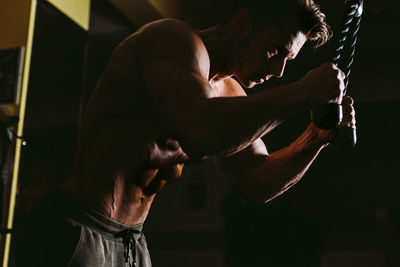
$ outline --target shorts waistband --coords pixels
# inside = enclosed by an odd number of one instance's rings
[[[61,204],[62,202],[65,210],[74,222],[82,224],[91,228],[96,228],[107,234],[111,234],[113,236],[119,236],[121,232],[125,232],[129,230],[133,235],[136,240],[142,236],[143,223],[137,224],[132,226],[121,223],[111,219],[105,216],[100,212],[88,206],[84,203],[77,199],[61,188],[58,188],[49,194],[54,194],[57,198],[61,199]]]

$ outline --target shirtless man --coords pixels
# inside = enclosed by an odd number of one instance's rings
[[[236,1],[229,16],[219,25],[203,30],[196,30],[179,20],[165,19],[147,24],[123,41],[115,50],[92,95],[83,119],[75,173],[57,194],[47,198],[43,203],[52,203],[66,223],[54,222],[56,215],[51,214],[52,225],[63,224],[64,230],[56,230],[69,238],[65,255],[57,257],[74,266],[119,266],[136,262],[138,266],[151,266],[146,244],[141,228],[156,194],[170,181],[180,177],[184,162],[220,156],[236,175],[241,189],[254,202],[265,203],[283,193],[300,179],[318,154],[330,141],[332,131],[320,130],[312,122],[302,135],[289,146],[270,154],[260,138],[293,114],[330,102],[343,103],[344,118],[339,126],[355,127],[354,111],[351,98],[343,96],[344,74],[332,64],[327,63],[311,71],[298,81],[248,96],[243,88],[250,88],[271,78],[282,77],[287,61],[294,59],[306,41],[313,40],[322,44],[329,39],[330,32],[324,16],[311,0],[254,1]],[[42,204],[41,214],[48,214],[49,204]]]

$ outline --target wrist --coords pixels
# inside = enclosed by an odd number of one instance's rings
[[[312,145],[324,147],[328,145],[331,141],[333,137],[332,131],[330,130],[324,130],[319,128],[312,122],[311,122],[308,127],[306,131],[307,138],[309,143]]]

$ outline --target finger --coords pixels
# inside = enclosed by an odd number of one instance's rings
[[[337,67],[337,65],[333,63],[329,63],[331,68],[334,70],[336,70],[338,73],[338,78],[345,79],[346,75],[345,74],[341,69]]]
[[[342,122],[340,126],[344,126],[351,127],[355,128],[356,124],[355,115],[355,110],[353,106],[352,107],[353,101],[354,100],[350,97],[346,96],[343,98],[342,105],[342,111],[343,115]]]
[[[344,96],[342,100],[342,105],[345,106],[352,106],[354,104],[354,100],[349,96]]]
[[[356,125],[355,121],[351,121],[347,122],[341,122],[338,127],[338,128],[343,127],[347,127],[351,128],[356,129]]]
[[[338,103],[341,104],[342,104],[342,103],[344,96],[345,87],[344,78],[341,76],[343,75],[341,71],[339,70],[338,69],[337,79],[339,88],[338,88],[340,92],[339,91]]]
[[[343,116],[342,120],[338,127],[350,127],[355,129],[356,127],[356,121],[355,117],[350,115],[345,115],[347,116]]]
[[[161,168],[165,168],[169,166],[174,165],[178,163],[182,163],[188,160],[188,156],[184,153],[180,146],[178,142],[174,140],[164,140],[158,143],[155,142],[151,144],[150,150],[149,163],[151,167],[156,169]]]
[[[342,110],[343,116],[349,115],[353,117],[355,117],[355,110],[353,106],[349,105],[343,105],[343,102],[342,105]]]
[[[344,80],[346,77],[345,73],[341,70],[338,68],[338,78],[342,80]]]
[[[329,67],[330,69],[337,70],[338,68],[336,64],[332,62],[328,62],[324,64],[326,65],[325,66]]]
[[[355,117],[355,111],[353,106],[349,105],[342,105],[342,109],[343,115],[341,126],[348,126],[355,127],[355,122],[356,124]]]
[[[355,116],[351,114],[343,114],[342,121],[344,122],[348,122],[355,121]]]

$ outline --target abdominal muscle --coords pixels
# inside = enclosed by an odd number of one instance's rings
[[[157,140],[156,135],[164,135],[153,129],[149,123],[156,124],[153,117],[137,119],[138,115],[129,115],[106,122],[91,123],[98,117],[94,113],[104,113],[103,107],[92,107],[84,120],[84,126],[81,131],[81,143],[77,161],[77,166],[74,176],[62,186],[67,191],[83,202],[111,219],[127,225],[133,225],[144,222],[157,192],[161,190],[166,184],[181,177],[182,163],[185,159],[183,151],[175,140]],[[110,96],[106,99],[110,101]]]
[[[111,198],[108,202],[108,206],[103,207],[103,209],[110,218],[125,224],[132,225],[144,222],[150,209],[152,203],[156,195],[164,186],[173,181],[180,178],[182,172],[183,164],[175,164],[158,168],[151,163],[145,164],[153,167],[137,171],[132,177],[126,176],[123,174],[117,175],[113,177],[113,188]]]
[[[92,171],[86,170],[84,173],[78,172],[62,186],[65,190],[87,205],[99,211],[107,217],[121,223],[128,225],[134,225],[144,222],[146,218],[152,203],[156,195],[164,186],[180,177],[183,164],[176,164],[160,169],[155,167],[143,167],[153,165],[147,163],[141,168],[134,170],[109,172],[106,166],[99,167]]]

